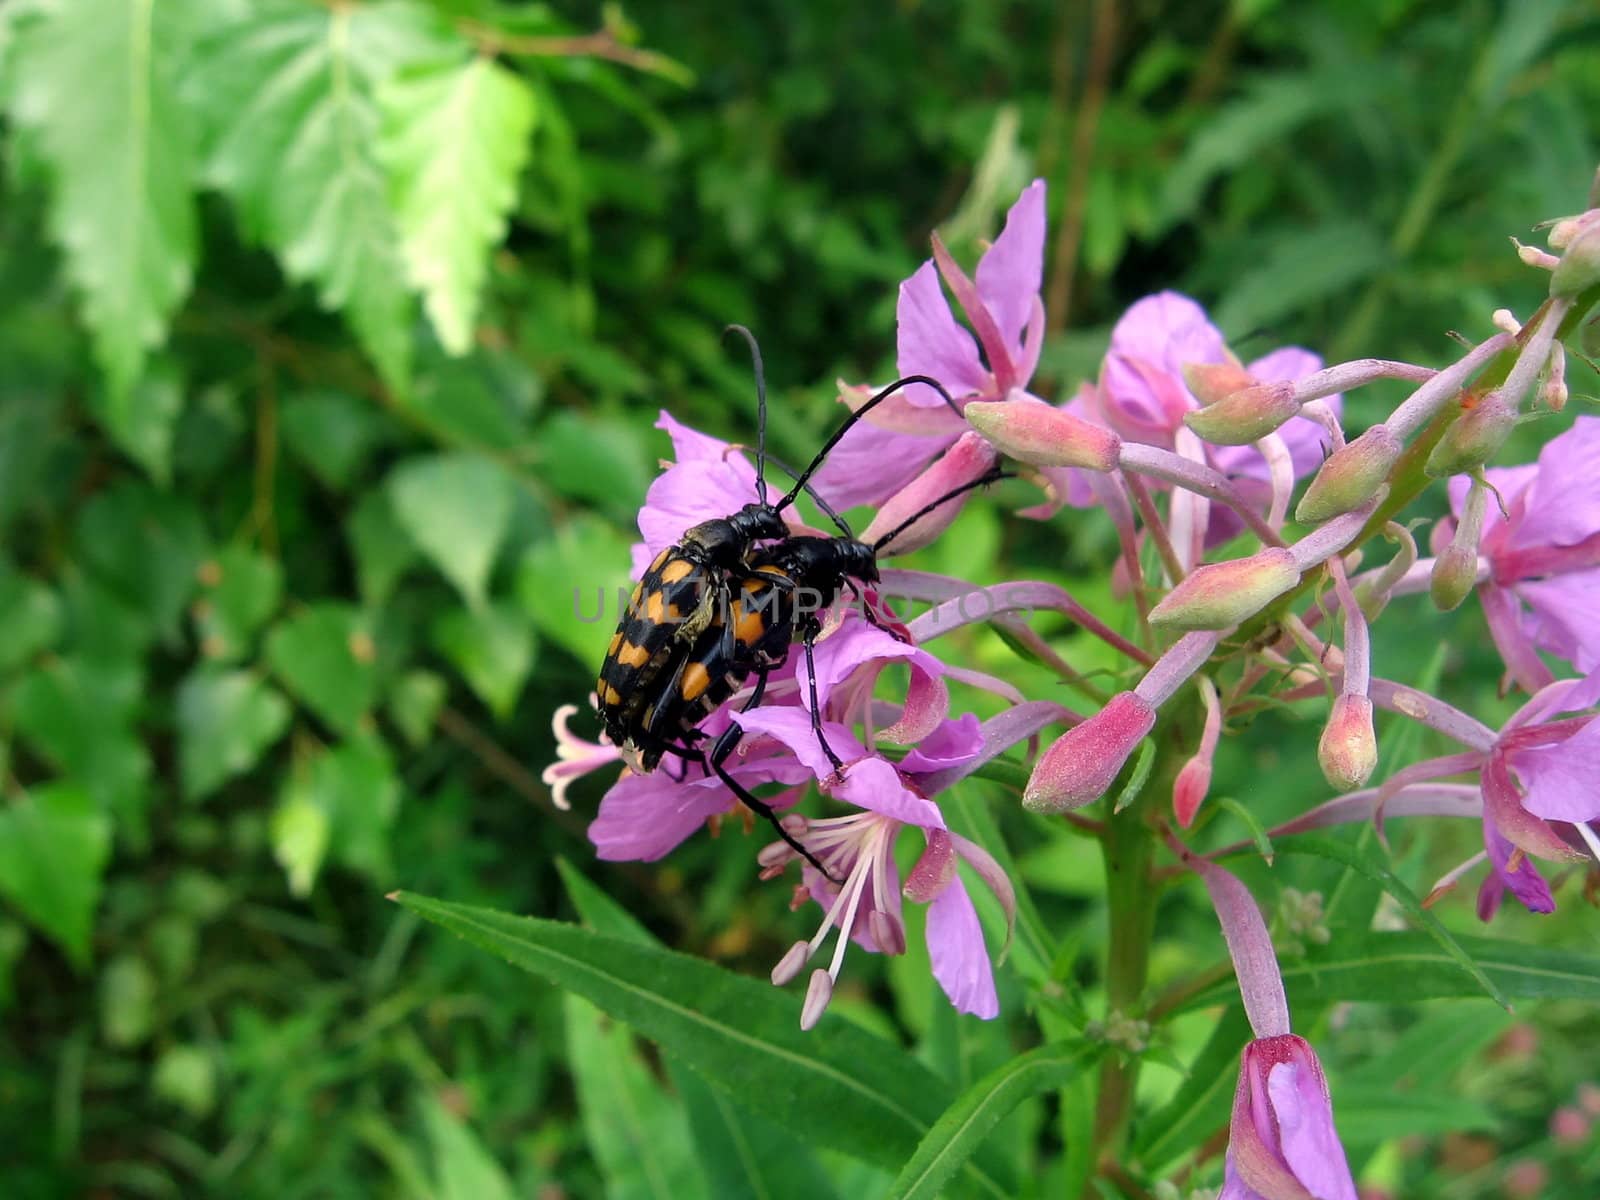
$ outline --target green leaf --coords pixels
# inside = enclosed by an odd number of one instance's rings
[[[444,678],[432,671],[415,670],[404,673],[392,686],[387,697],[387,707],[390,718],[412,747],[420,747],[431,739],[435,719],[447,696],[448,686]]]
[[[518,1194],[507,1175],[469,1127],[444,1107],[435,1094],[425,1094],[421,1108],[433,1156],[435,1185],[433,1194],[436,1200],[513,1200]]]
[[[452,608],[438,615],[432,627],[432,643],[461,673],[471,688],[498,718],[503,719],[510,714],[534,661],[533,636],[526,617],[516,608],[498,604],[476,609]]]
[[[144,745],[130,730],[144,680],[135,665],[98,662],[75,656],[50,662],[22,678],[13,697],[13,714],[16,730],[38,754],[79,783],[107,810],[128,811],[141,799],[152,767]]]
[[[189,87],[195,109],[206,117],[205,179],[233,199],[246,230],[273,248],[290,279],[312,283],[323,306],[342,313],[390,385],[403,391],[410,371],[412,304],[405,283],[397,229],[388,204],[386,179],[374,155],[380,124],[374,85],[403,63],[435,60],[453,48],[426,28],[428,18],[409,5],[387,3],[325,6],[267,0],[240,8],[203,47]]]
[[[184,41],[184,6],[143,0],[79,0],[51,6],[18,33],[12,61],[16,76],[9,89],[11,113],[33,152],[48,166],[52,195],[47,221],[64,253],[67,273],[79,294],[99,362],[115,393],[126,393],[140,374],[147,352],[165,338],[168,320],[190,287],[197,244],[189,130],[175,90],[175,61]]]
[[[125,1049],[139,1045],[148,1038],[154,1026],[158,984],[154,974],[143,958],[136,954],[124,953],[108,963],[100,977],[101,1032],[110,1046]]]
[[[1498,994],[1517,999],[1571,999],[1600,1002],[1600,956],[1485,938],[1456,936],[1453,944],[1474,966],[1477,975],[1462,966],[1458,955],[1442,947],[1432,935],[1418,930],[1337,936],[1327,946],[1312,946],[1303,960],[1282,963],[1283,978],[1290,1001],[1369,1001],[1377,997],[1388,1003],[1407,1003],[1432,999],[1484,996],[1483,975]],[[1184,1001],[1185,1010],[1227,1001],[1238,994],[1236,984],[1230,978]]]
[[[0,628],[5,631],[0,640],[0,672],[7,672],[25,664],[37,653],[54,645],[59,637],[62,623],[61,605],[53,591],[45,585],[0,565]]]
[[[178,1044],[166,1048],[157,1060],[151,1079],[152,1090],[157,1097],[180,1108],[193,1119],[201,1119],[211,1112],[215,1102],[217,1072],[211,1056],[202,1046]]]
[[[280,421],[285,440],[291,450],[329,488],[339,490],[347,488],[375,450],[386,440],[389,431],[387,419],[372,403],[344,393],[330,390],[315,390],[290,396],[282,403]]]
[[[629,544],[610,523],[586,515],[563,524],[553,536],[531,545],[518,564],[515,583],[518,600],[542,635],[571,652],[586,666],[598,666],[620,617],[619,601],[625,604],[631,585]]]
[[[1392,1087],[1368,1085],[1353,1086],[1337,1080],[1332,1089],[1338,1132],[1341,1141],[1348,1146],[1373,1146],[1398,1138],[1416,1135],[1462,1134],[1471,1131],[1495,1131],[1501,1123],[1495,1114],[1482,1103],[1460,1095],[1444,1094],[1423,1094],[1412,1091],[1397,1091]]]
[[[958,1097],[923,1138],[915,1152],[901,1169],[888,1195],[905,1200],[924,1197],[933,1200],[1000,1121],[1028,1097],[1062,1086],[1080,1073],[1094,1056],[1087,1043],[1069,1042],[1041,1047],[1019,1056],[975,1082]]]
[[[110,856],[112,831],[110,820],[82,789],[66,783],[37,788],[0,812],[0,893],[16,906],[28,921],[59,945],[79,969],[88,966],[94,914],[98,906],[103,874]]]
[[[619,525],[632,525],[640,500],[657,472],[641,422],[564,410],[552,414],[540,427],[537,439],[539,476],[542,482],[564,497],[582,500],[600,509]]]
[[[1133,1149],[1136,1156],[1157,1170],[1173,1162],[1227,1123],[1237,1079],[1241,1050],[1254,1037],[1242,1006],[1236,1000],[1223,1012],[1206,1043],[1190,1065],[1188,1075],[1172,1100],[1149,1120],[1142,1123]]]
[[[283,593],[283,571],[278,561],[237,544],[228,547],[198,569],[203,594],[192,609],[203,655],[215,661],[234,661],[246,655],[256,632],[277,610]]]
[[[348,735],[357,731],[374,701],[376,692],[375,649],[366,618],[347,605],[327,603],[310,607],[274,628],[266,640],[266,658],[274,673],[297,699],[335,730]]]
[[[291,777],[284,794],[269,823],[269,834],[275,858],[287,874],[290,893],[302,899],[310,894],[327,852],[332,822],[328,813],[318,801],[306,777],[300,772]]]
[[[411,459],[397,466],[388,477],[388,491],[395,516],[418,547],[461,592],[470,605],[479,606],[484,602],[487,579],[511,515],[514,482],[501,466],[485,456],[469,453],[454,453]]]
[[[125,483],[96,494],[81,510],[76,529],[78,559],[125,605],[144,616],[157,636],[175,636],[181,615],[198,582],[198,570],[206,554],[208,541],[203,521],[192,500],[156,491],[140,483]]]
[[[615,1019],[646,1035],[727,1093],[768,1111],[782,1112],[792,1136],[898,1169],[950,1101],[950,1087],[904,1051],[844,1021],[830,1022],[824,1036],[801,1033],[798,998],[690,957],[550,921],[510,916],[492,911],[398,892],[395,898],[407,908],[519,966],[589,999]],[[989,1179],[978,1177],[993,1193],[1007,1194]]]
[[[365,492],[345,528],[355,557],[358,581],[362,599],[370,608],[381,606],[405,572],[420,559],[416,547],[396,520],[388,493],[380,488]]]
[[[365,737],[300,761],[286,783],[270,826],[275,855],[288,874],[291,893],[300,897],[309,895],[324,863],[330,859],[382,881],[390,872],[388,834],[399,809],[400,787],[390,755],[381,742]]]
[[[252,768],[264,753],[288,728],[290,709],[285,699],[249,670],[225,671],[203,668],[189,676],[178,690],[176,715],[180,738],[179,767],[186,799],[201,800],[227,780]]]
[[[1373,856],[1332,838],[1301,836],[1287,841],[1282,847],[1282,853],[1309,855],[1329,859],[1360,873],[1380,884],[1461,968],[1477,980],[1488,995],[1503,1007],[1509,1008],[1509,1001],[1489,977],[1462,948],[1454,937],[1395,874],[1374,860]]]
[[[563,997],[567,1060],[573,1075],[586,1142],[604,1182],[604,1195],[610,1200],[668,1200],[705,1193],[689,1150],[688,1127],[679,1102],[667,1094],[644,1064],[629,1029],[614,1022],[587,1000],[570,994]]]
[[[467,62],[407,75],[383,85],[378,94],[384,126],[378,152],[390,175],[391,195],[411,280],[423,293],[426,309],[445,350],[458,356],[471,349],[479,300],[491,249],[504,237],[507,216],[515,200],[517,178],[526,162],[536,109],[532,92],[520,78],[493,60],[479,56]]]
[[[90,393],[90,407],[112,441],[140,465],[163,488],[170,483],[173,438],[184,401],[183,385],[176,369],[169,361],[158,361],[130,386],[96,389]]]

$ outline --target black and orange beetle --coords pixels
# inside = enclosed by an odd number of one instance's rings
[[[818,614],[845,587],[878,582],[877,554],[893,539],[940,504],[1003,476],[998,469],[941,497],[871,544],[857,540],[844,520],[809,486],[810,477],[851,427],[875,406],[912,382],[931,385],[954,410],[957,405],[936,379],[908,375],[883,388],[845,419],[806,468],[777,503],[769,503],[765,476],[766,397],[761,357],[753,336],[741,326],[730,326],[750,342],[756,379],[759,418],[756,458],[757,500],[728,517],[706,521],[686,531],[681,542],[660,552],[639,581],[610,644],[597,681],[598,711],[607,733],[636,772],[653,771],[666,753],[717,776],[741,802],[770,822],[784,841],[822,871],[815,858],[784,829],[773,810],[732,777],[724,765],[743,733],[734,723],[703,751],[700,724],[754,675],[756,682],[744,708],[760,705],[770,672],[783,664],[797,637],[811,666],[815,639],[822,629]],[[804,491],[842,531],[838,538],[793,534],[780,514]],[[813,671],[809,710],[819,742],[836,767],[842,765],[822,734]]]

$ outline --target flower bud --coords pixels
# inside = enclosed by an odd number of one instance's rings
[[[1377,763],[1377,746],[1373,722],[1373,705],[1366,696],[1344,693],[1335,699],[1318,745],[1318,760],[1325,777],[1331,786],[1342,791],[1350,791],[1362,787],[1370,777]]]
[[[1478,556],[1475,551],[1453,544],[1436,557],[1430,576],[1430,597],[1435,607],[1442,612],[1452,611],[1461,604],[1477,582]]]
[[[1327,1080],[1309,1043],[1294,1034],[1287,1034],[1254,1040],[1244,1050],[1231,1120],[1227,1162],[1243,1187],[1238,1192],[1268,1198],[1307,1197],[1353,1197],[1356,1189],[1334,1125]]]
[[[1295,586],[1301,578],[1291,551],[1273,546],[1249,557],[1201,566],[1185,578],[1148,614],[1151,625],[1184,630],[1222,630],[1238,624]]]
[[[1565,347],[1558,341],[1552,346],[1548,362],[1548,373],[1538,392],[1538,400],[1553,412],[1560,412],[1564,409],[1570,394],[1565,380],[1566,368]]]
[[[1056,813],[1084,806],[1105,793],[1135,748],[1154,726],[1156,715],[1148,703],[1134,693],[1125,692],[1113,697],[1099,712],[1061,736],[1038,761],[1023,793],[1023,807],[1033,812]]]
[[[1469,471],[1482,465],[1502,447],[1515,427],[1519,414],[1518,406],[1501,391],[1494,391],[1464,412],[1445,432],[1428,457],[1424,469],[1428,475],[1438,478]]]
[[[1182,828],[1189,828],[1192,824],[1196,814],[1208,793],[1212,775],[1212,764],[1210,759],[1197,753],[1189,759],[1180,770],[1174,782],[1172,804],[1175,817]]]
[[[1204,408],[1187,412],[1183,421],[1202,439],[1217,445],[1244,445],[1256,441],[1277,429],[1300,412],[1300,406],[1295,397],[1295,385],[1289,382],[1261,384],[1236,391]]]
[[[993,448],[980,434],[966,432],[938,459],[884,503],[861,536],[862,540],[870,544],[894,531],[900,531],[878,552],[883,555],[905,554],[928,545],[944,532],[960,513],[972,491],[950,496],[952,491],[980,480],[995,464],[996,456]],[[913,525],[901,530],[902,524],[930,505],[946,497],[944,501],[917,519]]]
[[[1046,403],[1030,400],[968,402],[963,412],[970,424],[1000,451],[1015,460],[1037,466],[1075,467],[1105,473],[1117,466],[1120,439],[1109,430],[1066,413]]]
[[[1235,392],[1253,387],[1260,382],[1235,360],[1222,363],[1184,363],[1181,368],[1183,378],[1190,391],[1202,406],[1209,406],[1219,402]]]
[[[1385,482],[1403,450],[1403,442],[1384,424],[1372,427],[1351,442],[1332,453],[1324,463],[1296,508],[1296,519],[1305,524],[1316,524],[1358,508],[1371,499]]]
[[[1570,298],[1600,283],[1600,222],[1592,222],[1576,233],[1564,249],[1560,261],[1552,271],[1549,293],[1552,298]]]
[[[1575,216],[1561,219],[1552,223],[1546,240],[1552,250],[1564,250],[1573,242],[1575,238],[1591,226],[1600,221],[1600,210],[1592,209]]]

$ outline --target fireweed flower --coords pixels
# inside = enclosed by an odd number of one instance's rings
[[[1044,309],[1040,295],[1046,226],[1044,180],[1034,180],[1010,209],[1002,231],[981,257],[973,279],[963,274],[935,237],[935,254],[900,285],[897,313],[897,366],[901,375],[926,374],[941,381],[960,406],[971,400],[1000,400],[1027,386],[1036,368],[1044,330]],[[952,443],[966,428],[932,389],[917,384],[875,410],[842,440],[815,478],[827,494],[845,504],[878,503],[906,485],[928,461]],[[942,276],[971,327],[971,333],[957,321],[941,287]],[[845,387],[842,398],[858,403],[875,389]]]
[[[835,928],[839,932],[829,967],[813,971],[801,1024],[810,1029],[825,1010],[851,940],[870,951],[899,954],[906,947],[901,897],[928,905],[926,939],[934,976],[957,1010],[990,1019],[999,1013],[991,962],[973,902],[956,870],[958,858],[973,867],[1000,899],[1009,924],[1014,916],[1014,892],[999,865],[980,847],[948,829],[939,807],[928,794],[927,779],[978,758],[984,742],[975,716],[944,722],[897,765],[866,751],[841,724],[824,726],[830,743],[846,762],[839,772],[821,751],[807,715],[795,708],[761,708],[733,716],[746,730],[778,741],[809,769],[825,793],[857,810],[848,815],[805,822],[801,835],[806,845],[842,883],[836,885],[805,863],[801,892],[823,908],[823,923],[811,939],[797,943],[773,971],[773,982],[782,985],[797,975]],[[926,847],[902,887],[892,852],[900,834],[909,827],[921,831]],[[761,861],[770,870],[780,870],[795,854],[782,842],[768,846]]]
[[[1500,499],[1488,504],[1479,543],[1480,595],[1492,638],[1514,680],[1531,693],[1551,682],[1553,675],[1537,654],[1540,650],[1571,664],[1579,672],[1588,673],[1600,665],[1600,608],[1593,600],[1600,591],[1600,474],[1594,467],[1600,456],[1600,418],[1580,415],[1571,428],[1546,444],[1535,463],[1486,470],[1483,474]],[[1449,482],[1450,501],[1459,520],[1465,504],[1471,480],[1460,475]]]
[[[554,715],[553,728],[557,746],[558,761],[546,767],[541,776],[541,781],[551,788],[553,801],[559,809],[570,809],[565,792],[572,781],[593,771],[621,761],[620,751],[601,734],[601,742],[588,742],[570,731],[569,721],[580,710],[574,703],[559,706]]]

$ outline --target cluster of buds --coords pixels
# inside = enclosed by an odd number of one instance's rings
[[[939,797],[992,758],[1019,750],[1029,771],[1022,806],[1071,819],[1131,775],[1166,781],[1179,829],[1202,816],[1221,739],[1268,703],[1326,700],[1321,736],[1306,740],[1336,796],[1274,832],[1424,814],[1481,821],[1485,849],[1439,881],[1435,901],[1469,870],[1487,863],[1477,911],[1487,921],[1508,892],[1533,912],[1550,912],[1556,898],[1534,862],[1599,860],[1600,671],[1600,418],[1577,417],[1525,466],[1488,467],[1533,406],[1559,413],[1568,401],[1564,347],[1600,294],[1600,208],[1549,225],[1549,252],[1518,247],[1523,260],[1550,273],[1550,298],[1524,322],[1497,313],[1495,333],[1439,366],[1367,359],[1332,365],[1291,346],[1243,363],[1195,301],[1168,291],[1136,302],[1115,326],[1099,376],[1060,404],[1032,393],[1043,333],[1044,184],[1025,189],[971,277],[935,237],[932,258],[900,285],[898,370],[941,380],[953,401],[917,385],[867,413],[814,478],[830,506],[873,505],[872,529],[890,529],[952,486],[987,475],[1001,458],[1044,494],[1021,515],[1049,521],[1066,508],[1098,511],[1115,531],[1118,556],[1109,566],[1127,609],[1097,616],[1054,584],[1009,583],[990,590],[980,610],[1095,703],[1090,714],[1022,696],[1007,681],[939,659],[928,644],[965,624],[973,583],[924,573],[884,571],[898,592],[934,606],[901,626],[837,617],[819,643],[815,676],[793,662],[773,677],[762,706],[739,693],[704,728],[741,724],[747,736],[731,769],[745,786],[781,785],[769,803],[787,811],[812,784],[843,811],[823,818],[786,817],[786,828],[828,871],[802,861],[797,901],[821,906],[821,928],[778,963],[773,982],[793,980],[837,930],[831,963],[813,970],[801,1020],[814,1025],[834,992],[847,942],[878,954],[904,951],[901,901],[925,904],[933,973],[959,1010],[987,1017],[1000,1011],[990,950],[957,866],[963,864],[1013,912],[1011,885],[995,858],[949,827]],[[1203,879],[1220,917],[1257,1039],[1244,1048],[1223,1196],[1352,1198],[1356,1193],[1333,1127],[1327,1085],[1312,1047],[1292,1032],[1271,941],[1251,895],[1146,806],[1105,819],[1142,821]],[[1396,602],[1425,593],[1444,611],[1477,594],[1507,677],[1529,700],[1497,729],[1378,670],[1370,627]],[[604,858],[657,858],[735,802],[716,777],[646,778],[625,771],[604,797],[591,833]],[[753,498],[753,473],[739,452],[662,418],[679,451],[640,515],[642,565],[693,521],[733,512]],[[1094,686],[1015,613],[1061,610],[1123,662],[1116,689]],[[1378,783],[1378,711],[1425,726],[1457,744],[1457,752],[1393,770]],[[1381,379],[1411,388],[1385,420],[1347,437],[1342,397]],[[1431,557],[1423,557],[1400,515],[1434,481],[1447,479],[1452,516],[1434,525]],[[616,759],[605,745],[580,743],[565,731],[553,782]],[[961,689],[989,691],[1010,706],[998,716],[952,715]],[[900,553],[939,538],[956,515],[951,504],[895,549]],[[891,850],[902,833],[921,838],[922,851],[902,884]],[[911,666],[904,696],[886,699],[878,676],[891,661]],[[758,856],[766,878],[801,860],[780,842]],[[1142,744],[1173,761],[1145,775],[1128,766]],[[1327,935],[1305,904],[1293,932],[1311,942]],[[807,696],[844,766],[819,753]],[[841,401],[858,409],[874,388],[841,383]],[[1392,545],[1388,560],[1363,568],[1363,556]],[[1063,728],[1040,754],[1036,739],[1051,726]]]

